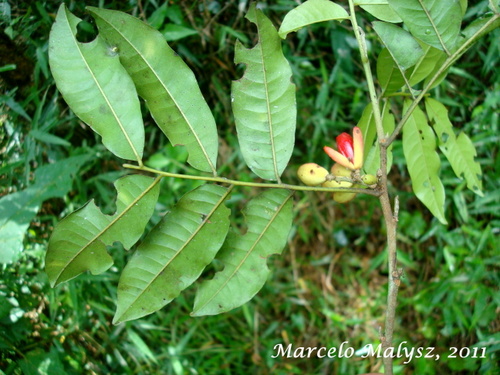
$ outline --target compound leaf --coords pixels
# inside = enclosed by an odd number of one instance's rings
[[[171,301],[198,278],[205,267],[211,262],[222,245],[227,234],[229,226],[229,209],[223,205],[231,190],[221,186],[206,184],[184,195],[174,208],[160,222],[148,235],[138,248],[124,269],[119,281],[117,309],[113,322],[117,323],[139,318],[154,312],[160,309]]]
[[[90,43],[81,43],[76,39],[77,27],[81,20],[69,12],[64,4],[61,4],[51,31],[49,41],[49,61],[51,70],[58,88],[65,100],[78,117],[88,124],[95,132],[102,136],[102,143],[119,158],[135,160],[141,164],[144,143],[144,128],[140,106],[135,87],[130,77],[122,66],[114,49],[109,47],[100,36]]]
[[[153,212],[159,193],[159,184],[160,178],[155,179],[140,175],[128,175],[116,181],[115,186],[118,193],[115,214],[110,216],[103,214],[95,204],[91,201],[59,222],[55,228],[49,241],[45,262],[47,274],[52,287],[71,279],[86,271],[96,274],[104,272],[113,264],[113,260],[106,250],[106,245],[111,245],[116,241],[121,242],[126,249],[130,248],[141,236]]]
[[[110,45],[117,50],[121,62],[134,81],[139,94],[145,101],[155,121],[174,146],[181,145],[185,147],[188,153],[188,163],[200,170],[216,174],[216,163],[218,148],[218,138],[215,120],[202,94],[192,71],[170,47],[161,33],[138,19],[122,12],[89,7],[89,11],[95,19],[100,32]]]
[[[261,178],[271,180],[278,180],[286,167],[293,151],[295,139],[296,116],[295,85],[291,83],[291,67],[282,52],[281,43],[276,30],[268,18],[252,4],[245,18],[257,25],[259,41],[253,49],[247,49],[238,40],[235,49],[235,64],[242,63],[246,65],[245,75],[239,80],[232,83],[232,102],[239,142],[243,156],[250,169]]]
[[[453,126],[450,121],[448,116],[448,112],[445,106],[436,100],[428,97],[425,101],[426,110],[430,121],[437,134],[439,142],[439,147],[450,163],[456,175],[461,178],[463,177],[467,182],[467,187],[478,195],[483,196],[481,179],[482,173],[480,164],[473,159],[477,154],[475,148],[470,139],[466,134],[462,132],[456,137],[453,130]]]
[[[461,25],[462,17],[462,7],[459,0],[449,0],[445,1],[433,0],[389,0],[389,5],[396,11],[410,31],[412,35],[421,40],[425,43],[443,51],[449,56],[455,49]]]
[[[347,11],[339,5],[327,0],[308,0],[287,13],[279,29],[279,36],[284,39],[285,39],[288,33],[297,31],[306,26],[316,23],[333,20],[341,20],[349,18]]]
[[[216,258],[224,264],[224,269],[216,274],[212,280],[205,281],[201,284],[196,296],[192,316],[213,315],[225,312],[240,306],[250,300],[263,286],[269,273],[267,265],[267,258],[272,254],[277,254],[281,253],[286,243],[292,222],[292,197],[289,191],[280,189],[270,189],[250,201],[243,212],[248,226],[247,232],[243,235],[234,232],[230,232],[227,239]]]
[[[417,197],[431,212],[441,223],[447,224],[444,213],[444,206],[445,196],[444,187],[439,177],[440,161],[439,155],[436,152],[436,141],[434,133],[428,124],[425,115],[418,106],[412,113],[407,122],[403,128],[403,149],[408,169],[411,179],[413,190]],[[411,103],[409,100],[405,101],[403,112],[406,112]]]

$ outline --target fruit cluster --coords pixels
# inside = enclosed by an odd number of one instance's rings
[[[344,188],[357,187],[362,188],[368,185],[373,185],[377,183],[377,177],[369,174],[360,176],[360,171],[363,165],[363,151],[364,145],[362,132],[359,127],[353,127],[353,136],[346,133],[340,134],[336,139],[337,147],[338,151],[325,145],[324,150],[335,162],[330,171],[315,163],[307,163],[299,167],[297,173],[300,180],[305,184],[309,186],[337,187]],[[345,203],[353,199],[357,193],[349,192],[333,192],[333,199],[339,203]],[[356,183],[357,180],[363,184]]]

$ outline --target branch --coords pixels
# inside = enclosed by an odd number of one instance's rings
[[[398,202],[396,197],[395,214],[393,213],[388,192],[387,163],[387,149],[391,143],[386,143],[380,110],[379,101],[375,88],[369,62],[364,34],[357,24],[353,0],[349,0],[350,12],[350,16],[356,38],[360,47],[361,58],[367,81],[369,93],[372,104],[375,123],[376,124],[377,136],[380,147],[380,168],[379,173],[380,179],[379,183],[380,191],[379,199],[381,204],[387,233],[388,265],[389,271],[388,294],[384,335],[381,340],[384,351],[392,346],[396,312],[397,298],[399,286],[399,276],[396,270],[397,262],[397,245],[396,238],[397,226]],[[393,375],[393,360],[392,356],[384,356],[383,361],[385,375]]]
[[[265,183],[247,182],[220,177],[199,176],[193,175],[188,175],[166,172],[144,166],[140,166],[129,164],[123,164],[124,168],[136,170],[155,174],[160,176],[195,180],[208,181],[239,186],[261,188],[275,188],[292,190],[297,191],[334,192],[347,192],[370,195],[378,197],[380,195],[380,191],[376,188],[340,188],[338,187],[334,188],[311,186],[296,185],[280,183]],[[356,185],[361,183],[356,181]]]
[[[372,105],[377,134],[379,140],[384,139],[384,133],[379,103],[379,99],[376,92],[367,51],[365,36],[363,30],[359,27],[357,23],[353,0],[349,0],[350,13],[350,19],[353,26],[353,30],[360,49],[361,60],[367,82],[370,98]]]

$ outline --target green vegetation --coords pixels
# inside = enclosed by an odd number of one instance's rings
[[[85,274],[52,290],[43,269],[46,245],[56,223],[91,199],[108,215],[116,212],[114,180],[124,172],[121,161],[105,149],[94,133],[68,110],[55,87],[48,65],[48,37],[59,3],[43,1],[25,2],[0,2],[2,17],[0,79],[2,90],[0,101],[0,194],[10,211],[23,204],[23,216],[9,222],[11,236],[0,239],[9,245],[0,249],[0,257],[15,256],[15,262],[0,266],[0,370],[7,374],[357,374],[380,370],[380,360],[354,358],[272,358],[277,344],[311,347],[339,348],[344,341],[357,350],[368,344],[379,345],[379,328],[384,322],[387,275],[383,217],[377,201],[362,194],[346,205],[335,204],[328,193],[296,192],[292,234],[282,255],[270,257],[271,277],[257,296],[244,306],[223,315],[190,318],[196,288],[192,286],[166,308],[139,320],[112,326],[119,274],[132,253],[115,244],[109,251],[116,265],[100,276]],[[416,358],[406,365],[396,360],[396,374],[496,374],[500,349],[498,232],[500,227],[498,120],[500,97],[498,29],[477,43],[451,70],[449,75],[435,90],[436,97],[447,106],[454,127],[471,135],[483,173],[484,198],[473,194],[442,159],[442,179],[446,188],[445,227],[413,195],[400,139],[393,146],[393,165],[389,178],[399,193],[399,260],[404,270],[397,312],[395,344],[406,341],[405,347],[435,347],[440,361]],[[235,1],[164,1],[106,1],[105,8],[120,10],[141,18],[159,30],[194,72],[217,123],[221,143],[218,163],[227,178],[254,180],[239,151],[229,95],[232,80],[240,78],[243,70],[233,62],[236,39],[248,47],[254,42],[255,30]],[[312,161],[329,165],[321,148],[341,132],[350,132],[368,102],[367,91],[349,23],[331,23],[331,27],[315,25],[284,41],[285,55],[290,62],[297,91],[297,144],[282,180],[297,183],[296,171],[301,164]],[[171,147],[144,109],[146,127],[145,164],[174,173],[191,173],[183,149]],[[163,178],[159,203],[148,226],[152,227],[186,193],[201,182]],[[264,11],[277,26],[296,1],[280,0],[265,5]],[[486,348],[485,358],[447,358],[451,347]],[[366,13],[359,22],[368,32],[369,54],[376,57],[382,49],[369,23],[374,19]],[[487,0],[470,3],[464,21],[470,23],[487,9]],[[236,191],[230,200],[241,205],[259,190],[247,188]],[[91,41],[95,35],[94,26],[88,22],[80,25],[80,41]],[[89,22],[82,2],[66,1],[69,10]],[[89,1],[86,5],[102,7],[105,2]],[[0,223],[7,215],[0,211]]]

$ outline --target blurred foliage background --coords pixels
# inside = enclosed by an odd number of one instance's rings
[[[98,138],[70,112],[57,91],[48,66],[48,36],[60,1],[0,1],[0,86],[0,197],[33,187],[36,169],[73,156],[80,162],[67,192],[44,200],[26,231],[18,261],[0,266],[0,373],[15,374],[354,374],[380,370],[380,360],[358,358],[273,358],[275,345],[339,347],[344,340],[355,349],[379,342],[379,327],[383,324],[387,281],[384,228],[378,201],[362,196],[346,205],[335,205],[327,194],[296,193],[294,228],[284,255],[269,259],[272,275],[263,290],[249,304],[221,316],[190,318],[195,286],[161,311],[146,318],[112,327],[111,322],[119,272],[130,255],[117,245],[110,250],[116,266],[100,276],[85,275],[52,290],[43,271],[44,248],[56,222],[92,198],[107,213],[114,212],[114,180],[124,173],[121,162],[104,149]],[[432,93],[448,107],[457,133],[464,130],[473,139],[483,171],[484,197],[475,196],[453,173],[444,159],[441,173],[446,189],[448,226],[443,226],[413,197],[400,143],[395,143],[391,178],[393,193],[400,197],[399,260],[405,272],[399,298],[395,339],[408,347],[434,347],[441,360],[414,358],[408,365],[397,359],[396,374],[496,374],[500,347],[500,313],[498,232],[500,227],[499,154],[499,29],[476,44],[452,69],[448,78]],[[243,180],[254,180],[239,152],[230,105],[230,83],[242,75],[243,68],[233,65],[233,49],[236,38],[249,47],[255,43],[255,30],[243,17],[249,1],[189,0],[88,1],[86,5],[122,10],[145,21],[162,32],[195,73],[220,129],[220,175]],[[295,172],[300,164],[311,161],[326,165],[330,164],[320,148],[357,122],[368,99],[349,22],[316,25],[289,37],[283,44],[294,73],[299,111],[296,149],[283,181],[297,183]],[[147,164],[173,172],[191,172],[184,163],[186,155],[169,144],[145,111]],[[197,182],[165,179],[153,223]],[[85,21],[78,30],[81,42],[95,38],[94,27],[83,2],[65,1],[70,10]],[[295,0],[260,1],[267,16],[278,26],[286,13],[298,4]],[[485,358],[448,358],[450,347],[486,348]],[[367,32],[371,56],[376,56],[381,47],[370,27],[371,17],[360,12],[360,22]],[[471,1],[463,23],[469,23],[487,10],[488,1]],[[231,199],[237,207],[257,192],[239,187]],[[242,219],[235,213],[234,222],[240,224]]]

